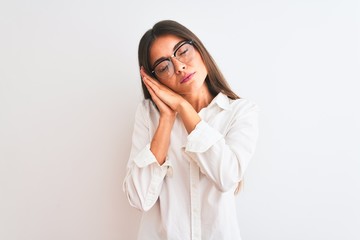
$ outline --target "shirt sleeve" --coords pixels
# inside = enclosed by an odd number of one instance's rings
[[[256,104],[250,103],[245,109],[239,110],[234,110],[233,118],[227,132],[223,134],[203,120],[199,122],[193,131],[188,135],[185,151],[190,155],[191,159],[197,163],[202,173],[206,175],[217,186],[219,190],[225,192],[233,189],[243,177],[245,171],[254,152],[258,136],[258,108]]]
[[[132,139],[132,146],[127,166],[127,173],[123,183],[123,190],[126,194],[130,205],[143,211],[147,211],[154,205],[158,198],[165,177],[171,166],[168,160],[167,160],[160,166],[150,149],[151,136],[150,127],[149,109],[144,101],[137,109],[135,117],[135,121]]]

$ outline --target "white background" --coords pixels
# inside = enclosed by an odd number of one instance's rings
[[[0,240],[128,240],[135,239],[140,213],[130,207],[121,188],[129,153],[135,109],[142,97],[137,62],[137,48],[140,37],[158,20],[172,19],[184,24],[198,35],[215,59],[234,90],[243,97],[254,100],[260,107],[260,135],[257,151],[247,171],[244,191],[238,196],[240,227],[244,240],[360,239],[360,113],[359,109],[360,53],[360,1],[291,0],[199,1],[129,1],[97,0],[33,1],[7,0],[0,2]]]

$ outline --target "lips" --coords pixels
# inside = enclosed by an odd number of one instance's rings
[[[195,73],[196,72],[189,74],[184,77],[180,82],[180,84],[186,83],[187,82],[192,78]]]

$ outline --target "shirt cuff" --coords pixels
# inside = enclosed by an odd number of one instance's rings
[[[213,128],[207,123],[205,121],[201,120],[196,126],[194,130],[189,134],[187,138],[187,142],[185,147],[185,151],[190,152],[204,152],[206,151],[223,137],[218,131]]]
[[[170,176],[172,176],[173,172],[172,167],[166,156],[166,158],[164,163],[160,166],[156,158],[150,149],[150,144],[147,144],[145,148],[141,151],[139,153],[134,159],[134,161],[137,167],[142,168],[143,168],[151,164],[156,163],[156,165],[160,167],[159,172],[155,171],[156,174],[154,175],[161,175],[164,173],[165,173]]]
[[[150,144],[147,144],[145,148],[138,153],[138,154],[134,159],[135,164],[140,168],[146,167],[147,166],[153,163],[158,163],[156,158],[150,150]]]

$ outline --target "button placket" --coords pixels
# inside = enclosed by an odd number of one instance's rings
[[[195,162],[194,161],[190,161],[190,175],[191,197],[191,239],[194,240],[201,240],[201,215],[200,217],[201,211],[200,201],[199,190],[199,168]]]

